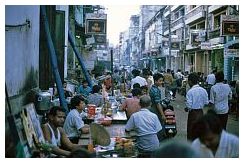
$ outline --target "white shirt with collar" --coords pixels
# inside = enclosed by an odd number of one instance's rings
[[[195,139],[192,143],[192,147],[197,151],[199,152],[200,157],[209,158],[235,158],[239,157],[239,138],[236,136],[227,132],[224,130],[222,130],[219,146],[218,147],[215,156],[212,151],[203,144],[201,142],[199,138]]]
[[[141,86],[143,86],[148,85],[148,84],[145,78],[138,76],[137,76],[131,80],[131,89],[133,89],[133,85],[136,83],[139,83],[141,88]]]
[[[65,120],[64,127],[63,126],[65,133],[66,133],[68,137],[78,137],[80,135],[80,131],[79,130],[84,126],[84,122],[83,122],[81,114],[76,110],[78,109],[72,109],[68,114]]]
[[[201,87],[197,84],[198,85],[195,85],[191,88],[189,90],[186,95],[186,104],[187,108],[191,110],[192,109],[203,109],[204,105],[208,104],[209,100],[208,102],[208,95],[206,90],[205,89]]]
[[[221,82],[219,83],[217,83],[211,87],[210,92],[210,102],[214,104],[215,105],[214,109],[217,114],[224,114],[228,113],[229,110],[228,101],[232,96],[232,92],[230,86],[227,84],[225,84]]]

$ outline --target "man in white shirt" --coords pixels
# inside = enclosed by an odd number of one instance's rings
[[[213,85],[214,85],[216,80],[215,75],[217,71],[215,70],[213,70],[211,74],[208,75],[206,80],[207,84],[212,86]]]
[[[219,119],[216,114],[213,110],[209,110],[208,113],[203,116],[195,123],[194,127],[194,131],[197,137],[192,143],[192,147],[200,154],[200,157],[206,157],[225,158],[235,158],[239,157],[239,138],[236,136],[227,132],[223,129],[219,120]]]
[[[88,133],[89,131],[89,125],[84,124],[84,123],[80,114],[86,106],[84,101],[86,100],[81,96],[76,96],[71,99],[71,104],[73,108],[68,114],[65,120],[64,126],[64,130],[68,137],[72,143],[78,144],[79,138],[81,133]]]
[[[206,82],[208,85],[207,89],[208,95],[209,99],[210,97],[210,91],[211,87],[215,84],[216,80],[215,75],[217,71],[215,70],[213,70],[212,73],[207,76]]]
[[[203,111],[204,105],[207,105],[208,103],[208,95],[206,90],[198,85],[198,77],[197,73],[191,73],[188,77],[188,83],[191,88],[189,90],[186,95],[186,106],[185,111],[189,111],[187,123],[187,139],[190,141],[194,140],[193,126],[193,125],[197,120],[199,118],[203,115]]]
[[[140,71],[136,69],[135,68],[132,72],[132,73],[134,77],[131,81],[131,89],[133,89],[133,85],[136,83],[139,83],[140,85],[140,87],[145,86],[149,85],[148,84],[145,78],[144,78],[140,76],[138,75],[140,75]]]
[[[157,134],[162,128],[162,127],[158,118],[156,114],[152,113],[149,109],[151,105],[151,100],[150,96],[146,95],[145,95],[140,98],[140,100],[139,105],[140,103],[141,109],[137,112],[132,114],[125,127],[125,131],[129,131],[133,130],[136,132],[137,140],[137,147],[140,153],[147,153],[149,157],[151,153],[159,147],[159,140],[157,136]],[[140,156],[143,157],[145,156]]]
[[[223,129],[226,129],[226,123],[227,125],[229,107],[228,102],[232,97],[232,93],[231,89],[229,85],[223,83],[224,79],[224,75],[223,71],[221,71],[216,73],[216,84],[210,88],[210,103],[213,104],[214,104],[214,110],[217,114],[220,119]]]

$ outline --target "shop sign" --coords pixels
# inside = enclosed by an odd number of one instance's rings
[[[171,56],[177,57],[179,52],[179,50],[171,50]]]
[[[239,22],[237,21],[223,21],[222,24],[222,28],[221,35],[228,36],[226,35],[234,36],[238,36],[239,34]]]
[[[94,35],[95,43],[98,44],[105,44],[106,42],[106,35]]]
[[[191,44],[194,46],[198,46],[200,42],[199,38],[199,34],[197,33],[191,33]]]
[[[211,43],[209,42],[201,42],[201,49],[206,50],[212,50]]]
[[[239,16],[237,15],[221,15],[221,35],[228,36],[226,35],[234,36],[238,36],[239,34]]]
[[[174,50],[179,50],[180,48],[180,42],[171,42],[171,49]]]
[[[106,20],[102,19],[98,20],[99,19],[87,19],[86,22],[86,34],[106,34]]]

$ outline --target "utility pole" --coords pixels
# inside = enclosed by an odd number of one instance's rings
[[[113,73],[113,48],[110,49],[111,59],[111,74],[112,88],[112,96],[114,96],[114,86]]]
[[[171,6],[169,6],[169,20],[168,18],[169,24],[168,23],[169,29],[169,43],[168,41],[169,49],[168,47],[169,51],[169,69],[171,69]]]

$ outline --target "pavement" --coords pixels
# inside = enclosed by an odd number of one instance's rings
[[[185,105],[185,97],[181,95],[177,94],[176,97],[175,101],[171,101],[171,105],[174,107],[175,111],[176,121],[177,129],[177,133],[175,137],[172,139],[181,140],[187,140],[187,121],[188,113],[184,111]],[[239,137],[239,118],[235,117],[237,116],[233,114],[229,114],[228,120],[227,123],[227,131],[236,135]],[[206,108],[205,110],[206,112],[208,108]]]

